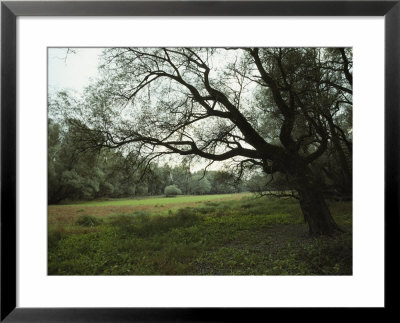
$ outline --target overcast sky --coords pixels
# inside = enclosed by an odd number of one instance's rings
[[[91,80],[99,76],[97,68],[99,64],[99,56],[102,52],[104,48],[83,48],[73,49],[76,53],[68,52],[68,48],[48,48],[48,89],[50,94],[63,90],[66,90],[74,92],[78,95],[82,92],[84,88],[90,84]],[[192,171],[197,171],[202,169],[209,163],[205,161],[192,162]],[[220,168],[224,163],[217,162],[208,168],[210,170],[215,170]],[[171,165],[175,165],[181,162],[181,160],[172,158],[170,161],[164,160],[163,161]]]
[[[95,79],[98,75],[97,70],[100,55],[103,49],[101,48],[84,48],[74,49],[77,53],[67,53],[67,48],[48,48],[48,85],[50,94],[60,90],[70,90],[80,92],[89,84],[91,78]]]

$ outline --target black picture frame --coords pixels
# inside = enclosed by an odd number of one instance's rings
[[[400,68],[400,0],[390,1],[382,1],[99,1],[66,2],[48,1],[39,2],[33,1],[5,1],[1,3],[1,287],[1,322],[143,322],[171,322],[237,321],[250,316],[264,317],[266,309],[192,308],[16,308],[16,271],[16,144],[16,20],[18,16],[384,16],[385,20],[385,305],[384,309],[376,309],[380,315],[382,310],[396,309],[395,295],[390,292],[398,286],[397,270],[394,262],[398,255],[399,229],[399,164]],[[281,311],[286,309],[268,309],[272,311]]]

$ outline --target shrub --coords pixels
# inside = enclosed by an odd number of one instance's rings
[[[95,216],[87,215],[82,215],[78,217],[75,223],[78,225],[86,227],[93,227],[98,225],[102,223],[102,221],[96,217]]]
[[[165,188],[164,192],[166,196],[174,196],[182,194],[182,191],[175,185],[170,185]]]

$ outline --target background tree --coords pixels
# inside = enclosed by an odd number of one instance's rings
[[[189,194],[189,183],[192,175],[190,169],[191,168],[187,165],[183,164],[175,167],[171,169],[171,175],[173,183],[174,183],[181,189],[183,194]]]
[[[191,177],[191,179],[189,183],[189,191],[191,194],[198,195],[209,193],[211,189],[211,185],[208,179],[201,174],[196,174]]]
[[[230,172],[222,170],[217,171],[211,171],[207,172],[206,177],[211,185],[210,193],[218,194],[223,193],[238,193],[246,189],[242,188],[243,182],[242,178],[238,180],[235,175]]]
[[[66,199],[89,199],[94,197],[99,191],[101,182],[103,178],[104,174],[97,165],[97,156],[87,153],[79,154],[76,145],[71,139],[71,133],[67,130],[62,134],[60,125],[56,124],[50,119],[48,122],[49,133],[48,131],[49,150],[48,171],[48,199],[51,204]]]

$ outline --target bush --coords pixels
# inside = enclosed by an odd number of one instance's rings
[[[182,194],[182,191],[175,185],[170,185],[165,188],[164,192],[166,196],[174,196]]]

